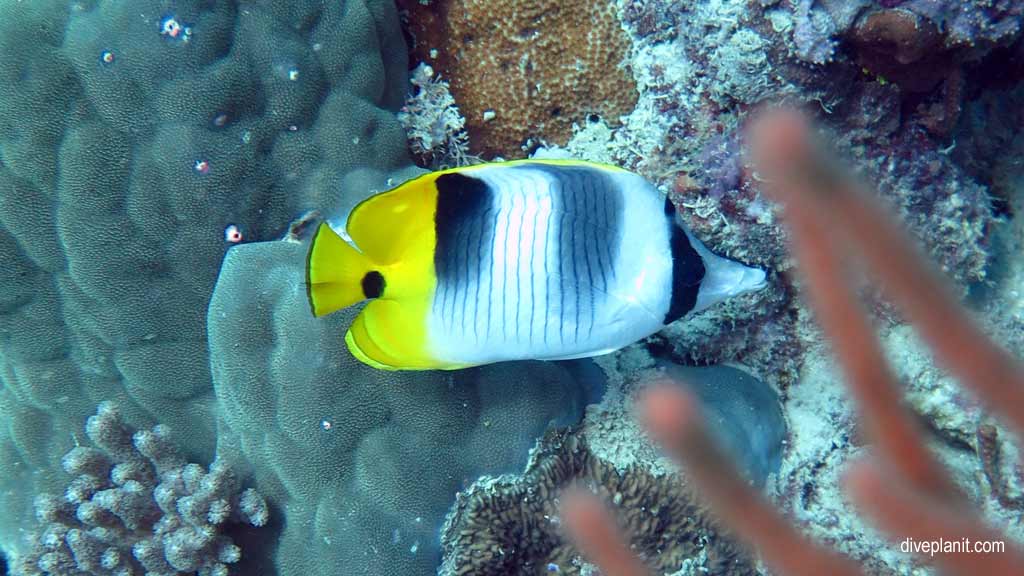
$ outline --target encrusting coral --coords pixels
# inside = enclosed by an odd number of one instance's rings
[[[540,442],[523,476],[484,477],[459,495],[442,533],[445,560],[439,573],[445,576],[521,574],[584,574],[578,551],[564,536],[559,519],[559,495],[569,485],[579,485],[594,492],[621,511],[624,532],[633,535],[632,547],[658,574],[676,571],[689,564],[698,564],[710,574],[752,575],[757,573],[749,556],[711,522],[702,505],[695,503],[684,480],[675,475],[655,473],[641,465],[633,465],[623,471],[592,453],[580,429],[550,431]]]
[[[572,135],[573,123],[582,124],[589,114],[597,115],[616,125],[619,117],[632,111],[638,97],[632,74],[621,64],[630,51],[630,42],[621,25],[613,2],[531,0],[497,3],[480,0],[439,0],[427,6],[413,0],[398,3],[407,11],[407,26],[414,40],[412,60],[429,64],[451,85],[451,92],[464,116],[473,152],[488,156],[520,157],[540,140],[564,145]]]
[[[188,463],[170,442],[167,428],[161,425],[137,432],[125,425],[113,403],[103,403],[86,424],[86,434],[96,447],[76,446],[62,460],[64,471],[74,476],[63,496],[41,495],[36,498],[36,514],[43,526],[30,537],[30,552],[14,560],[13,574],[24,576],[109,576],[197,574],[201,576],[227,576],[229,564],[237,563],[242,551],[223,532],[228,523],[245,523],[258,527],[266,524],[270,515],[265,501],[253,488],[241,492],[230,469],[215,461],[207,471],[197,464]]]

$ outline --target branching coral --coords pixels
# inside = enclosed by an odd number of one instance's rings
[[[243,523],[262,527],[270,518],[265,500],[251,488],[241,493],[230,469],[215,461],[208,471],[197,464],[188,464],[172,444],[164,426],[136,432],[124,424],[114,404],[103,403],[87,423],[86,432],[94,447],[78,446],[67,453],[62,462],[65,472],[74,476],[63,496],[43,495],[36,498],[36,513],[43,526],[31,538],[31,551],[16,560],[13,573],[25,576],[109,576],[198,574],[202,576],[227,576],[229,565],[238,561],[242,551],[222,532],[228,523]]]
[[[497,3],[480,0],[445,0],[426,7],[415,1],[400,2],[408,12],[408,27],[414,39],[413,59],[428,63],[450,82],[452,95],[465,116],[473,151],[490,156],[522,157],[524,145],[545,141],[564,145],[572,135],[572,125],[594,113],[613,123],[632,110],[638,95],[631,75],[621,64],[629,52],[631,43],[622,29],[613,2],[531,0]]]
[[[580,574],[581,566],[576,549],[565,540],[559,523],[558,498],[560,491],[571,484],[579,484],[594,491],[621,510],[625,530],[633,536],[632,546],[659,573],[679,570],[685,565],[699,565],[710,574],[756,574],[751,560],[713,525],[700,505],[696,504],[679,478],[673,475],[657,475],[637,464],[622,472],[592,453],[579,429],[549,433],[535,450],[523,477],[482,478],[459,496],[443,532],[445,561],[440,573],[446,576],[520,574]]]

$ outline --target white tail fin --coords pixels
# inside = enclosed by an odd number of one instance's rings
[[[737,295],[762,289],[766,284],[766,273],[762,270],[747,266],[739,262],[714,254],[704,246],[702,242],[686,230],[687,235],[691,244],[704,261],[705,269],[705,274],[702,280],[693,312],[705,309],[716,303]]]

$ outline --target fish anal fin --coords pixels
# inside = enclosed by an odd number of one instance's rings
[[[442,364],[429,355],[426,333],[426,315],[428,308],[425,297],[419,301],[374,300],[363,309],[350,327],[346,340],[350,350],[357,359],[376,368],[395,370],[421,370],[442,368]]]

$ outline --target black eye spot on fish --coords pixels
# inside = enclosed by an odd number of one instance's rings
[[[369,271],[363,278],[361,282],[362,289],[364,294],[367,299],[378,298],[382,295],[386,284],[383,275],[377,271]]]

